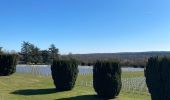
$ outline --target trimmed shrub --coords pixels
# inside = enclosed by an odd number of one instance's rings
[[[51,66],[52,77],[57,91],[62,91],[69,90],[73,89],[74,86],[78,75],[78,63],[77,65],[76,61],[72,60],[54,60],[52,65]]]
[[[165,57],[159,59],[158,57],[152,57],[148,59],[148,62],[146,67],[145,70],[146,83],[148,88],[151,95],[152,100],[170,100],[170,59]]]
[[[93,71],[93,84],[94,88],[98,95],[98,96],[103,98],[108,99],[114,98],[119,95],[122,85],[121,80],[121,66],[120,68],[119,63],[115,62],[103,61],[97,61],[94,66]]]
[[[15,54],[0,54],[0,76],[7,76],[12,74],[16,72],[17,57],[17,55]]]

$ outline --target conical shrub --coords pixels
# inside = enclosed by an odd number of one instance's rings
[[[16,72],[17,57],[19,57],[15,54],[0,54],[0,76],[7,76],[12,74]]]
[[[170,100],[170,59],[165,57],[161,58],[156,57],[152,57],[148,59],[148,62],[146,67],[145,70],[146,83],[149,91],[151,95],[152,100]]]
[[[93,84],[94,88],[100,98],[101,97],[107,99],[114,98],[119,95],[122,85],[121,80],[121,66],[120,68],[119,63],[115,62],[103,61],[98,61],[94,64],[93,73]]]
[[[52,65],[51,66],[52,77],[54,82],[54,84],[56,88],[56,90],[61,91],[69,90],[73,89],[74,86],[78,75],[78,63],[77,65],[76,61],[72,60],[54,60]]]

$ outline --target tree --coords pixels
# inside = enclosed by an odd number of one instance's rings
[[[26,63],[30,62],[31,58],[30,54],[31,50],[31,49],[33,46],[34,45],[28,42],[23,41],[25,42],[22,43],[21,50],[22,57],[23,59],[22,60]]]
[[[58,48],[56,48],[54,44],[50,45],[50,48],[47,50],[42,50],[42,51],[36,46],[35,45],[28,42],[23,41],[25,42],[22,43],[21,54],[21,60],[25,62],[26,63],[35,63],[33,64],[42,63],[46,63],[44,64],[53,63],[51,62],[55,59],[58,59],[58,54],[59,56],[58,51],[59,51]]]
[[[40,49],[33,44],[32,44],[28,42],[26,42],[24,41],[22,45],[21,52],[21,53],[23,57],[23,61],[25,61],[25,63],[35,63],[35,64],[43,62],[42,61],[42,59]]]
[[[1,46],[0,48],[0,54],[2,54],[3,53],[2,48]]]
[[[55,59],[58,59],[59,55],[58,52],[59,52],[58,48],[56,48],[54,44],[51,44],[49,50],[49,52],[50,56],[49,54],[51,62]]]
[[[31,62],[35,64],[43,62],[42,61],[42,55],[41,57],[40,49],[37,47],[36,46],[32,46],[30,54],[31,56]]]
[[[42,62],[46,64],[50,63],[49,60],[49,51],[47,50],[42,50],[41,53],[42,58]]]

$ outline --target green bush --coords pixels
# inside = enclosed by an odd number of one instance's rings
[[[12,74],[16,72],[17,57],[17,55],[15,54],[0,54],[0,76],[7,76]]]
[[[152,100],[170,100],[170,59],[165,57],[161,58],[156,57],[152,57],[148,59],[148,62],[146,67],[145,70],[146,83],[148,87],[149,91],[151,95]]]
[[[77,65],[76,61],[72,60],[54,60],[52,65],[51,66],[52,77],[54,82],[54,84],[56,88],[56,90],[61,91],[69,90],[73,89],[74,86],[78,75],[78,63]]]
[[[94,66],[93,71],[93,84],[94,88],[100,98],[101,97],[107,99],[114,98],[119,95],[122,85],[121,80],[121,66],[120,68],[119,63],[116,62],[102,61],[103,62],[97,61]]]

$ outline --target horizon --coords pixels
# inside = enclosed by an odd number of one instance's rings
[[[3,49],[11,51],[12,50],[19,52],[23,41],[28,41],[38,47],[42,50],[47,49],[51,44],[55,44],[58,49],[60,54],[66,54],[70,53],[75,54],[105,53],[137,52],[147,52],[166,51],[170,51],[170,5],[169,7],[170,1],[168,0],[149,0],[127,0],[122,2],[122,0],[116,0],[114,1],[110,0],[106,1],[102,0],[93,0],[95,1],[88,0],[84,1],[74,0],[73,1],[63,0],[55,1],[57,0],[31,0],[27,1],[19,0],[15,1],[9,0],[4,1],[0,1],[0,14],[1,12],[0,21],[0,47],[3,47]]]

